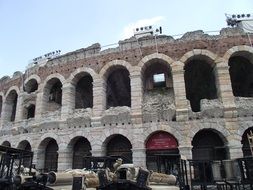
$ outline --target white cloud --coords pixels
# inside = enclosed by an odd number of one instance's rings
[[[157,16],[149,19],[142,19],[137,21],[133,23],[131,23],[124,27],[123,33],[121,35],[121,39],[123,39],[130,38],[134,33],[134,29],[139,27],[144,26],[154,25],[159,23],[164,20],[165,20],[165,17],[161,16]]]

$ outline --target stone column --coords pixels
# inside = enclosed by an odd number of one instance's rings
[[[224,108],[224,117],[228,117],[229,118],[234,117],[237,115],[236,106],[234,101],[234,97],[230,78],[229,69],[228,65],[220,60],[219,59],[216,63],[216,84],[219,98],[222,100]]]
[[[133,148],[132,150],[133,162],[134,166],[139,167],[147,168],[146,167],[146,149],[144,148]]]
[[[191,159],[192,159],[192,146],[190,145],[183,145],[178,147],[179,151],[180,154],[182,159],[188,159],[186,160]]]
[[[9,118],[11,113],[10,114],[11,110],[11,106],[9,102],[5,99],[5,101],[3,103],[2,110],[1,121],[2,127],[8,122]]]
[[[225,137],[227,138],[227,147],[228,145],[230,159],[233,159],[243,157],[242,147],[241,140],[242,137],[238,134],[240,127],[238,123],[238,118],[225,118],[225,124],[226,128],[229,132],[229,136]],[[222,133],[225,134],[225,132]]]
[[[59,145],[61,146],[59,146],[58,155],[58,167],[57,171],[60,172],[64,171],[68,169],[71,169],[72,167],[72,159],[73,157],[71,149],[64,146]]]
[[[23,119],[23,109],[25,108],[22,107],[23,101],[23,95],[21,92],[18,96],[17,101],[16,110],[15,121],[19,121]]]
[[[141,123],[142,121],[142,105],[143,93],[141,76],[141,72],[139,67],[136,67],[131,71],[130,76],[131,94],[131,110],[132,122],[135,123]]]
[[[101,119],[100,121],[103,112],[106,108],[106,81],[102,78],[95,78],[93,82],[93,113],[92,122],[92,126],[101,126]]]
[[[228,147],[229,149],[230,159],[242,158],[243,157],[242,146],[239,141],[238,143],[237,141],[236,145],[229,145]]]
[[[182,63],[178,61],[172,64],[172,70],[173,84],[175,100],[176,112],[176,120],[179,121],[184,121],[188,120],[188,106],[186,96],[186,92],[185,87],[183,63]]]
[[[45,159],[45,150],[43,149],[34,149],[36,148],[32,149],[34,154],[33,163],[33,165],[34,163],[37,170],[42,170],[44,169]]]
[[[41,88],[42,87],[40,87],[37,94],[36,99],[35,115],[35,120],[36,120],[40,119],[43,111],[43,103],[45,100],[43,98],[43,92]]]
[[[61,117],[62,119],[66,119],[70,114],[72,115],[75,108],[75,86],[71,83],[64,83],[62,87],[62,102],[61,113]]]

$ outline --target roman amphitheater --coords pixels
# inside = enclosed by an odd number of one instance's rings
[[[84,168],[85,164],[82,158],[86,156],[121,156],[136,165],[163,172],[165,160],[172,160],[179,156],[189,159],[231,159],[251,155],[249,144],[246,137],[253,128],[253,49],[250,44],[250,38],[253,43],[253,36],[248,36],[237,28],[223,28],[218,35],[209,35],[201,31],[188,32],[178,39],[164,35],[143,37],[138,40],[134,37],[119,42],[117,47],[104,49],[98,43],[51,59],[35,62],[27,68],[25,72],[15,72],[12,77],[5,76],[0,79],[0,144],[7,146],[34,151],[33,163],[37,169],[46,171],[53,170],[61,171],[71,168]]]

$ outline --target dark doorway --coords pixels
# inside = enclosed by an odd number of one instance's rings
[[[34,118],[35,116],[35,106],[36,105],[32,104],[28,106],[27,109],[27,118],[25,119]]]
[[[4,141],[2,144],[2,145],[7,147],[11,147],[11,145],[9,141]]]
[[[127,69],[123,68],[117,68],[113,71],[112,71],[108,77],[107,82],[107,87],[106,91],[107,99],[107,108],[121,106],[126,106],[131,107],[131,94],[130,83],[129,72]]]
[[[189,101],[193,112],[199,112],[200,110],[200,103],[201,99],[216,99],[217,97],[217,93],[215,80],[215,76],[213,71],[214,69],[211,65],[211,64],[204,60],[195,59],[186,63],[185,68],[184,66],[185,71],[184,78],[185,78],[186,96]]]
[[[253,97],[253,65],[248,59],[241,56],[234,56],[229,59],[229,69],[231,80],[233,92],[234,96],[245,97]]]
[[[26,140],[22,141],[21,141],[18,146],[18,148],[23,150],[30,151],[31,151],[31,147],[30,143]],[[29,155],[29,157],[27,156],[28,157],[23,157],[22,164],[23,166],[29,168],[32,162],[31,158],[32,159]]]
[[[130,142],[127,138],[122,135],[116,135],[112,137],[107,144],[107,148],[106,155],[109,156],[116,156],[123,157],[126,161],[128,163],[132,163],[132,150],[131,152],[132,146]]]
[[[8,95],[6,99],[6,106],[5,110],[8,112],[7,115],[7,120],[12,122],[15,121],[16,113],[17,102],[18,96],[16,91],[14,90],[12,90]]]
[[[80,137],[76,142],[74,145],[73,150],[73,163],[72,165],[73,169],[78,169],[89,168],[89,165],[88,167],[86,162],[85,164],[84,157],[85,156],[91,156],[91,146],[89,142],[86,138],[82,137]]]
[[[57,171],[58,161],[58,147],[57,142],[53,139],[51,139],[48,143],[45,150],[45,164],[44,168],[45,172],[53,171]]]
[[[85,75],[87,76],[84,76],[77,82],[76,87],[75,104],[75,108],[78,109],[82,108],[83,109],[88,108],[92,108],[93,106],[93,86],[92,84],[93,80],[91,76],[89,75]]]
[[[217,133],[212,130],[206,129],[199,131],[194,137],[192,143],[193,148],[192,151],[193,156],[193,160],[223,160],[228,159],[228,154],[226,146],[222,139]]]
[[[62,85],[60,81],[58,79],[57,83],[56,81],[54,85],[53,83],[51,90],[50,91],[49,97],[49,101],[54,102],[60,105],[62,104]]]
[[[27,93],[31,93],[36,91],[38,88],[38,84],[36,79],[32,79],[28,81],[25,85],[25,89],[24,89]]]
[[[168,133],[163,131],[159,131],[151,135],[148,139],[146,143],[146,164],[148,169],[157,172],[161,173],[177,175],[178,173],[178,165],[180,157],[178,147],[178,143],[175,137],[172,135]]]

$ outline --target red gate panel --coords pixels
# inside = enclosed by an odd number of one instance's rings
[[[173,149],[177,148],[178,146],[177,140],[170,134],[165,132],[160,132],[153,134],[148,140],[146,144],[146,149],[149,150]]]

